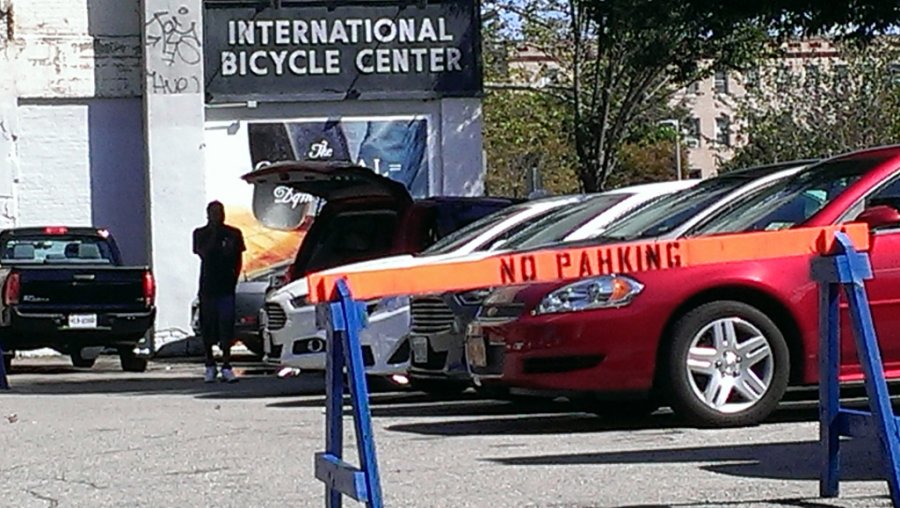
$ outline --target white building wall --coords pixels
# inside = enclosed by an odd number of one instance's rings
[[[13,63],[18,96],[26,98],[135,97],[140,95],[141,58],[140,37],[140,0],[4,0],[13,7],[13,39],[6,52],[7,59]]]
[[[90,156],[88,130],[88,108],[86,104],[20,104],[18,111],[19,130],[18,137],[19,178],[17,192],[19,214],[16,221],[18,226],[64,225],[89,226],[92,222],[91,205]]]
[[[0,122],[7,130],[0,129],[0,152],[8,155],[0,158],[0,217],[4,209],[2,201],[6,194],[12,196],[3,226],[19,226],[58,223],[109,227],[119,238],[124,257],[130,263],[147,263],[143,142],[141,91],[140,0],[50,0],[44,1],[0,0],[13,13],[11,25],[0,27],[0,71],[0,109]]]

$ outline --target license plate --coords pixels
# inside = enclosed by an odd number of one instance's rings
[[[487,363],[485,343],[483,338],[479,336],[469,336],[466,341],[466,354],[469,364],[475,367],[486,367]]]
[[[98,324],[97,314],[74,314],[68,316],[68,327],[71,328],[85,329],[90,328],[97,328]]]
[[[410,344],[413,355],[413,362],[421,364],[423,363],[427,363],[428,359],[428,340],[424,337],[410,337]]]

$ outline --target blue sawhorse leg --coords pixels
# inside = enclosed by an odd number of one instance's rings
[[[900,508],[900,428],[892,408],[881,357],[864,283],[866,279],[873,278],[867,255],[858,253],[846,235],[838,232],[837,239],[842,252],[835,256],[819,260],[813,265],[813,272],[820,284],[820,434],[823,457],[823,467],[820,479],[820,494],[824,497],[836,497],[839,493],[840,436],[877,438],[881,449],[883,465],[893,505]],[[839,399],[840,338],[839,313],[839,297],[842,286],[847,295],[851,322],[856,347],[863,371],[870,412],[842,409]]]
[[[358,333],[363,328],[364,305],[353,301],[348,287],[343,279],[336,286],[337,302],[320,307],[320,317],[328,326],[329,333],[327,350],[326,383],[326,451],[316,455],[316,477],[326,484],[326,507],[331,508],[341,508],[343,494],[364,502],[371,508],[382,508],[383,506],[375,446],[372,428],[364,363]],[[344,366],[346,368],[355,427],[360,467],[356,468],[342,461],[343,443],[343,408]]]

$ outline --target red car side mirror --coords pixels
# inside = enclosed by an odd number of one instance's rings
[[[878,205],[866,209],[856,218],[854,222],[861,222],[867,224],[871,230],[892,225],[900,225],[900,211],[888,205]]]

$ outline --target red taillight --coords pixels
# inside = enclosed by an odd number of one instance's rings
[[[45,234],[52,235],[64,235],[68,233],[68,227],[46,227],[44,230]]]
[[[155,294],[156,290],[154,277],[151,272],[145,271],[143,279],[143,291],[145,303],[148,307],[153,305],[155,300]]]
[[[4,302],[6,306],[19,304],[21,289],[20,273],[11,273],[7,278],[4,290]]]

